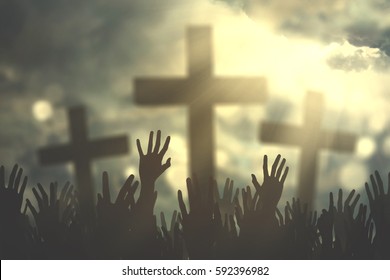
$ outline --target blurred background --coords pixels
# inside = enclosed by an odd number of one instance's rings
[[[156,212],[165,210],[169,216],[177,207],[177,189],[185,190],[185,180],[188,175],[187,134],[187,111],[185,107],[155,107],[139,106],[133,102],[134,78],[152,76],[165,77],[186,77],[185,31],[189,25],[209,25],[213,27],[214,63],[215,75],[264,77],[267,81],[269,98],[265,104],[216,106],[215,130],[216,134],[215,153],[219,186],[223,187],[226,177],[233,179],[237,188],[251,184],[251,173],[256,173],[262,182],[262,158],[265,153],[273,160],[279,152],[285,158],[290,168],[282,199],[283,203],[294,195],[297,189],[300,158],[299,148],[260,143],[259,139],[260,125],[264,120],[298,125],[302,123],[304,98],[308,91],[323,92],[325,103],[322,128],[334,131],[354,133],[358,139],[355,153],[340,154],[329,151],[321,151],[317,182],[316,209],[327,207],[328,193],[341,187],[347,191],[355,189],[364,195],[364,183],[376,169],[386,178],[390,163],[390,0],[317,0],[313,1],[251,0],[201,0],[193,1],[171,0],[87,0],[83,1],[69,0],[0,0],[0,164],[6,166],[7,177],[14,163],[21,164],[29,178],[29,186],[25,195],[32,196],[31,188],[39,181],[46,187],[52,181],[58,181],[61,186],[68,180],[74,181],[73,164],[42,167],[38,161],[37,152],[39,148],[69,142],[67,108],[76,105],[86,105],[89,139],[128,134],[130,154],[93,161],[93,168],[96,192],[101,191],[101,174],[104,169],[109,172],[112,192],[117,192],[129,174],[134,173],[138,178],[138,155],[135,142],[138,137],[146,147],[149,131],[161,129],[164,137],[170,134],[171,142],[167,157],[172,157],[172,165],[157,183],[158,196]]]

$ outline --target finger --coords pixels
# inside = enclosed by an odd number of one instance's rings
[[[130,193],[132,182],[133,184],[134,176],[135,175],[130,175],[126,180],[124,184],[121,188],[119,192],[115,202],[116,204],[122,201],[125,201],[126,196],[129,191]]]
[[[32,191],[37,201],[38,207],[39,209],[43,209],[43,203],[42,199],[39,195],[35,187],[34,189],[33,187]]]
[[[31,203],[29,199],[26,199],[26,204],[29,209],[30,207],[30,210],[36,222],[37,219],[37,216],[38,214],[35,208]]]
[[[369,230],[369,234],[368,238],[370,242],[371,243],[373,236],[374,223],[372,221],[370,224]]]
[[[236,188],[236,189],[232,202],[233,200],[233,202],[237,200],[238,203],[239,189],[240,188]]]
[[[160,148],[161,138],[161,130],[159,130],[157,131],[156,140],[155,146],[153,152],[154,153],[156,153],[157,154]]]
[[[66,183],[62,189],[60,193],[59,201],[62,203],[64,202],[65,196],[68,190],[70,183],[71,182],[66,182]]]
[[[76,193],[76,190],[74,194],[73,193],[74,186],[72,185],[70,185],[66,194],[65,195],[65,202],[64,200],[65,205],[69,204],[70,203],[72,199],[77,198],[78,193]]]
[[[353,189],[348,196],[344,203],[344,212],[349,205],[350,207],[350,203],[355,193],[355,190]]]
[[[154,133],[152,130],[149,135],[149,139],[147,153],[148,154],[152,153],[153,141],[153,137]]]
[[[287,206],[284,207],[285,217],[285,224],[287,224],[290,219],[289,218],[289,210]]]
[[[177,218],[177,210],[174,210],[171,221],[170,228],[170,232],[173,232],[175,224],[176,224]]]
[[[164,145],[159,154],[162,156],[164,156],[168,149],[170,141],[170,136],[168,136],[165,141]]]
[[[8,188],[11,188],[12,189],[14,185],[15,176],[18,169],[18,165],[16,164],[15,164],[12,170],[10,175],[8,184]]]
[[[184,203],[181,190],[178,190],[178,198],[179,206],[181,213],[183,219],[186,220],[188,215],[186,207]]]
[[[157,200],[158,194],[158,192],[156,191],[154,191],[153,196],[153,203],[152,207],[153,205],[152,209],[153,209]],[[156,218],[156,216],[154,215],[155,220]],[[156,222],[155,223],[156,225]]]
[[[13,189],[17,192],[18,192],[18,190],[21,178],[23,171],[23,170],[24,169],[20,168],[17,173],[15,183],[14,181],[14,185]]]
[[[263,162],[263,172],[264,178],[265,178],[269,177],[268,168],[268,159],[267,155],[264,155]]]
[[[272,166],[271,173],[271,177],[275,177],[277,167],[279,163],[281,156],[279,153],[275,160]]]
[[[233,190],[234,182],[233,180],[230,180],[230,184],[228,190],[227,196],[227,200],[228,202],[232,201]]]
[[[353,215],[354,211],[354,210],[360,198],[360,194],[357,194],[357,195],[352,203],[351,207],[352,213]]]
[[[312,226],[315,226],[317,222],[317,211],[314,211],[314,215],[312,223]]]
[[[189,208],[191,212],[196,206],[195,207],[195,202],[197,199],[194,188],[192,182],[193,181],[189,178],[188,177],[186,181],[187,189],[188,198],[189,204]]]
[[[329,210],[328,208],[329,213],[333,213],[332,210],[333,212],[334,204],[333,194],[334,193],[330,192],[329,197],[329,202],[330,200],[329,205]]]
[[[370,206],[371,208],[373,205],[373,197],[370,190],[368,183],[366,181],[365,186],[366,191]]]
[[[0,189],[5,189],[5,170],[4,166],[1,166],[0,169]]]
[[[109,202],[111,201],[110,197],[109,182],[108,174],[105,170],[103,173],[103,180],[102,178],[103,184],[103,199]]]
[[[378,187],[373,175],[371,173],[370,178],[372,184],[374,196],[375,200],[378,196]]]
[[[125,205],[130,205],[131,209],[134,209],[135,205],[135,202],[134,195],[138,187],[139,183],[140,182],[136,181],[133,186],[132,186],[130,191],[127,195],[125,199]]]
[[[376,169],[375,174],[376,180],[378,183],[378,187],[379,195],[383,196],[384,194],[384,189],[383,182],[380,175],[378,171]]]
[[[214,194],[215,202],[217,202],[220,198],[220,197],[217,181],[215,180],[214,179],[213,184]]]
[[[162,227],[166,228],[167,230],[167,226],[164,213],[162,212],[160,212],[161,226]]]
[[[24,217],[26,215],[27,211],[27,203],[26,203],[22,213],[23,213]]]
[[[363,226],[365,221],[366,221],[367,211],[367,207],[365,204],[363,207],[363,217],[362,222]],[[367,221],[371,221],[371,213],[370,213],[368,218]]]
[[[251,208],[252,212],[253,211],[257,209],[257,207],[255,207],[259,204],[257,204],[259,199],[259,193],[260,192],[256,191],[253,198]]]
[[[277,207],[276,209],[276,214],[279,220],[279,225],[282,226],[284,224],[283,219],[283,217],[279,209]]]
[[[276,177],[277,178],[279,179],[282,173],[282,171],[286,162],[286,160],[284,157],[281,163],[281,164],[277,170]]]
[[[342,211],[342,207],[343,201],[342,197],[343,197],[342,189],[340,187],[338,194],[338,198],[337,211],[341,213]]]
[[[38,183],[37,185],[40,192],[42,196],[42,199],[44,206],[48,206],[49,204],[48,196],[44,189],[42,185]]]
[[[135,183],[134,181],[130,189],[130,193],[133,197],[134,195],[135,194],[137,190],[139,185],[139,181],[135,181]]]
[[[236,224],[234,218],[234,216],[233,215],[229,215],[230,229],[233,236],[234,237],[238,236],[237,235],[237,231]]]
[[[57,198],[57,190],[58,186],[57,183],[51,183],[50,186],[50,206],[54,206],[56,204]]]
[[[138,139],[137,138],[136,143],[139,155],[142,156],[144,156],[144,154],[142,150],[141,143],[140,145],[140,140]]]
[[[165,164],[162,165],[162,168],[163,172],[171,166],[171,158],[168,158]]]
[[[219,227],[223,226],[222,225],[222,221],[221,214],[218,203],[215,203],[214,208],[214,214],[215,224]]]
[[[292,219],[294,215],[293,210],[291,207],[290,203],[287,201],[286,206],[287,210],[289,213],[288,217],[289,215]],[[293,197],[293,206],[295,205],[295,201]]]
[[[252,184],[254,185],[255,189],[260,191],[261,186],[260,185],[255,175],[253,174],[251,174],[252,180]]]
[[[236,209],[235,214],[237,222],[238,225],[241,226],[242,216],[243,218],[243,213],[242,208],[238,205],[234,208]]]
[[[362,218],[363,212],[363,205],[362,202],[359,206],[358,214],[357,215],[356,220],[360,222]]]
[[[227,199],[229,184],[230,180],[228,177],[225,182],[225,186],[224,186],[222,199],[225,200]]]
[[[243,207],[243,212],[244,214],[248,213],[248,209],[249,205],[250,204],[248,200],[249,200],[248,195],[245,189],[243,187],[242,191]]]
[[[27,185],[28,178],[26,175],[24,178],[20,189],[19,194],[23,196],[24,193]]]
[[[284,184],[285,181],[289,170],[289,167],[286,167],[286,168],[281,179],[281,183]]]

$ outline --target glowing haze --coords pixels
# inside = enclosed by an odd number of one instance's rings
[[[136,154],[135,139],[140,138],[147,142],[148,130],[162,129],[164,135],[172,135],[171,147],[167,156],[172,156],[172,166],[160,181],[158,209],[171,209],[176,203],[176,189],[185,187],[185,179],[188,175],[186,112],[184,108],[156,108],[136,106],[132,101],[133,79],[142,76],[186,76],[185,30],[188,25],[211,25],[213,29],[214,75],[219,76],[253,76],[267,78],[269,100],[265,105],[237,106],[221,106],[217,108],[216,135],[216,156],[220,186],[227,175],[233,178],[239,188],[249,184],[251,173],[261,174],[261,157],[265,152],[272,159],[279,153],[286,157],[290,168],[283,200],[295,194],[300,155],[299,149],[259,143],[259,126],[262,121],[267,120],[296,124],[302,123],[303,98],[308,90],[324,93],[326,104],[323,127],[335,131],[356,133],[359,138],[356,154],[339,155],[329,152],[321,152],[318,182],[318,206],[323,206],[322,199],[327,197],[327,193],[340,187],[361,189],[368,175],[376,169],[385,174],[390,168],[389,143],[390,109],[390,19],[383,15],[390,10],[390,2],[385,0],[365,1],[332,0],[305,1],[227,0],[223,1],[141,0],[85,1],[43,0],[32,3],[16,0],[0,0],[0,126],[0,156],[9,170],[14,162],[21,164],[30,176],[31,184],[40,181],[45,184],[53,180],[64,181],[72,178],[72,169],[64,166],[41,168],[37,162],[36,151],[39,147],[68,141],[65,107],[82,103],[88,107],[88,122],[91,138],[128,133],[131,141],[131,155],[95,162],[96,189],[100,191],[101,170],[107,170],[112,176],[112,182],[118,189],[124,180],[124,173],[137,170],[138,159]]]

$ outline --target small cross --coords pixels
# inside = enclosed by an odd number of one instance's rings
[[[127,154],[129,150],[128,145],[128,140],[127,136],[120,136],[111,138],[107,138],[95,140],[88,140],[86,115],[84,106],[70,108],[68,111],[70,138],[70,143],[68,144],[54,146],[45,148],[41,148],[38,152],[39,160],[42,165],[47,165],[68,162],[72,161],[75,166],[75,173],[79,194],[80,206],[83,218],[88,219],[85,221],[90,222],[94,220],[95,206],[95,193],[93,187],[93,183],[91,167],[91,163],[92,159],[106,157],[116,155]]]
[[[264,102],[267,98],[266,83],[263,78],[254,78],[213,77],[213,63],[211,31],[211,27],[192,27],[187,30],[187,52],[188,78],[139,78],[135,80],[135,102],[144,105],[187,105],[189,110],[189,153],[191,174],[196,173],[200,182],[207,184],[210,176],[214,177],[214,105],[220,103],[224,104],[235,103],[256,104]]]
[[[327,149],[339,152],[354,152],[356,144],[356,135],[349,133],[335,133],[321,130],[322,118],[324,107],[323,95],[317,93],[311,92],[307,94],[305,102],[304,123],[302,127],[290,125],[274,123],[262,123],[260,133],[260,141],[268,143],[274,143],[299,146],[302,150],[299,173],[299,181],[298,198],[307,203],[312,207],[315,205],[313,201],[315,193],[316,178],[318,167],[318,154],[321,149]]]

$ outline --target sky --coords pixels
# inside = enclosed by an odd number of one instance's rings
[[[177,189],[185,190],[185,180],[188,175],[187,136],[188,135],[186,107],[149,107],[136,105],[133,100],[134,80],[139,77],[159,76],[164,77],[186,77],[185,31],[188,26],[211,26],[213,31],[214,72],[216,76],[241,76],[262,77],[266,79],[269,98],[265,104],[217,106],[215,127],[216,135],[215,154],[217,161],[217,180],[222,189],[226,177],[233,178],[236,187],[241,188],[251,183],[250,173],[256,173],[262,179],[262,158],[265,153],[272,159],[279,153],[286,158],[290,169],[281,203],[293,196],[297,190],[300,155],[300,149],[259,142],[260,123],[270,121],[297,125],[302,124],[304,98],[309,91],[320,92],[324,95],[325,105],[322,127],[328,130],[353,133],[359,137],[355,153],[340,154],[329,151],[321,151],[317,185],[317,208],[327,207],[328,193],[341,187],[347,191],[354,189],[364,194],[363,184],[376,169],[385,177],[390,169],[390,21],[390,0],[316,0],[312,1],[252,0],[201,0],[193,1],[171,0],[88,0],[84,1],[68,0],[0,0],[0,162],[10,172],[14,163],[21,165],[29,177],[29,186],[25,195],[32,196],[31,188],[38,182],[48,187],[50,181],[58,181],[60,185],[74,180],[72,164],[44,167],[39,164],[37,154],[39,148],[67,142],[69,138],[66,111],[69,106],[84,105],[87,109],[89,135],[91,139],[128,134],[130,150],[128,155],[96,160],[93,164],[96,192],[101,191],[101,172],[108,170],[113,192],[117,192],[130,172],[137,176],[138,156],[135,142],[138,137],[146,145],[149,131],[161,129],[163,136],[171,135],[171,142],[167,157],[172,157],[172,167],[157,181],[158,198],[156,212],[163,210],[169,214],[177,207]]]

